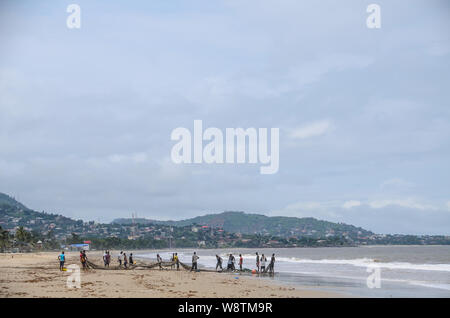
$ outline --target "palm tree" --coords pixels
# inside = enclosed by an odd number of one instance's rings
[[[31,238],[31,234],[24,229],[23,226],[20,226],[16,231],[16,239],[19,241],[25,242],[29,242]]]
[[[0,225],[0,249],[3,251],[7,246],[9,242],[9,232],[5,230],[4,231]]]

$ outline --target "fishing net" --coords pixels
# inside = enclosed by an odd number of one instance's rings
[[[91,269],[100,270],[116,270],[131,269],[131,270],[135,269],[139,270],[148,269],[156,269],[165,268],[172,267],[170,268],[176,267],[176,261],[157,262],[147,263],[140,261],[138,261],[133,264],[129,264],[126,269],[123,265],[107,266],[101,266],[94,263],[88,260],[86,262],[87,268]],[[205,269],[201,268],[196,271],[203,272],[220,272],[224,273],[229,272],[242,272],[251,273],[250,269],[245,268],[241,271],[237,270],[232,271],[228,270],[217,271],[213,269]],[[182,262],[178,262],[180,267],[185,270],[191,271],[192,266]]]

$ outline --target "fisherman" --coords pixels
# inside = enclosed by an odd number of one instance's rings
[[[64,269],[65,257],[64,251],[62,251],[60,255],[59,254],[58,259],[60,263],[60,271],[62,271]]]
[[[127,269],[128,260],[126,254],[127,253],[123,253],[124,265],[125,269]]]
[[[105,251],[104,255],[103,256],[104,266],[107,267],[108,265],[108,260],[107,255],[108,257],[108,251]]]
[[[258,252],[256,252],[256,269],[258,273],[260,269],[260,260]]]
[[[230,252],[227,265],[227,270],[233,270],[233,256]]]
[[[172,253],[171,262],[172,262],[171,269],[173,269],[175,262],[175,253]]]
[[[129,260],[130,266],[134,264],[133,258],[133,254],[131,253],[130,252]]]
[[[197,261],[199,258],[197,255],[195,251],[194,252],[192,258],[192,266],[191,271],[193,271],[195,269],[196,272],[198,270],[197,265]]]
[[[123,251],[120,251],[119,255],[118,253],[118,259],[119,267],[121,267],[122,263],[122,257]]]
[[[260,260],[261,267],[260,268],[261,273],[264,273],[265,271],[265,266],[267,259],[265,258],[264,254],[262,254]]]
[[[231,255],[232,265],[231,263],[232,267],[232,270],[235,271],[235,259],[234,255]]]
[[[239,261],[240,271],[244,270],[243,269],[242,267],[243,265],[243,259],[242,254],[239,254],[239,258],[240,256]]]
[[[83,270],[87,270],[87,256],[85,250],[81,250],[83,251],[80,251],[80,261],[82,265],[83,269]]]
[[[275,254],[273,253],[270,261],[269,268],[269,272],[272,274],[274,274],[274,268],[275,258]]]
[[[161,263],[162,263],[162,259],[158,253],[157,255],[157,260],[159,267],[160,271],[161,270],[163,269]]]
[[[174,256],[174,263],[175,261],[177,272],[179,269],[180,264],[179,259],[177,253],[175,253]],[[195,252],[194,253],[195,255]]]
[[[219,267],[220,267],[221,270],[223,270],[222,265],[222,261],[223,261],[221,257],[220,256],[216,254],[217,263],[216,266],[216,272]]]
[[[107,267],[109,267],[111,259],[110,251],[108,250],[106,255],[106,259],[107,263],[106,262]]]

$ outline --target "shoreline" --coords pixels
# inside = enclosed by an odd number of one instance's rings
[[[109,270],[91,269],[85,272],[81,269],[81,288],[67,288],[66,282],[70,273],[59,270],[58,252],[35,252],[33,253],[0,253],[0,298],[33,297],[69,298],[88,297],[99,297],[114,298],[118,297],[157,298],[201,298],[206,297],[217,298],[221,297],[228,298],[312,298],[349,297],[342,294],[315,290],[290,285],[274,280],[259,279],[250,275],[237,275],[230,273],[196,272],[153,269]],[[80,265],[78,252],[66,252],[66,266],[73,264]],[[102,251],[90,251],[87,258],[99,265],[102,258]]]

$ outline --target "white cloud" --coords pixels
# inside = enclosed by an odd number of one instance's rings
[[[292,130],[290,136],[295,139],[304,139],[316,136],[324,135],[326,132],[330,130],[331,126],[331,124],[329,120],[323,120],[321,121],[317,121]]]
[[[348,209],[353,208],[351,207],[356,207],[361,205],[361,202],[359,201],[354,200],[350,200],[345,202],[344,203],[342,206],[343,208]]]
[[[335,218],[339,216],[334,210],[339,204],[333,201],[321,201],[323,202],[315,201],[302,201],[290,204],[280,210],[272,211],[269,215],[276,216],[283,216],[306,217],[313,217],[323,219]]]
[[[375,200],[368,202],[368,204],[371,208],[378,209],[383,208],[387,206],[399,206],[401,207],[421,210],[434,210],[438,209],[435,206],[427,204],[423,204],[416,201],[412,199],[408,198],[409,199],[393,199]]]

